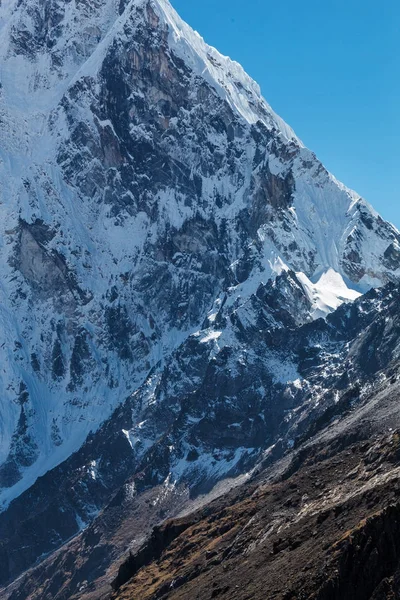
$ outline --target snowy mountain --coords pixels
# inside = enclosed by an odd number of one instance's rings
[[[112,422],[124,400],[140,397],[139,407],[123,428],[134,469],[180,412],[180,399],[172,410],[169,399],[197,391],[200,378],[216,377],[206,369],[218,359],[229,370],[229,348],[234,348],[232,361],[249,360],[238,350],[243,342],[259,384],[253,411],[269,404],[266,381],[303,399],[297,364],[287,355],[282,365],[281,356],[254,336],[255,331],[285,330],[311,322],[372,288],[400,279],[400,234],[362,199],[337,181],[265,102],[258,87],[238,64],[221,55],[180,19],[167,0],[81,0],[5,0],[0,6],[0,275],[0,345],[2,352],[0,411],[0,472],[1,502],[4,509],[48,471],[67,460],[104,423]],[[271,432],[268,425],[253,426],[252,443],[262,445]],[[219,386],[215,402],[238,395],[228,380],[225,395]],[[234,438],[240,439],[244,426],[229,422]],[[87,507],[74,523],[79,529],[90,516]],[[213,477],[222,477],[233,467],[229,460]],[[235,464],[243,459],[245,446],[236,445]],[[240,401],[228,418],[239,418],[243,407]],[[240,339],[240,324],[253,334],[244,341]],[[232,456],[232,443],[228,440],[220,455]],[[38,547],[29,558],[33,563],[43,551]],[[72,535],[69,528],[54,545]],[[104,495],[91,512],[99,511]],[[152,421],[154,409],[163,413]]]

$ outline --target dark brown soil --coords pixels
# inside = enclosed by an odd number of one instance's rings
[[[152,599],[161,598],[189,600],[219,598],[241,600],[273,599],[280,600],[380,600],[399,597],[400,523],[400,495],[399,466],[400,433],[392,433],[349,445],[348,441],[335,439],[331,445],[312,447],[305,451],[276,483],[264,483],[262,478],[230,493],[190,516],[169,521],[155,529],[151,538],[138,554],[129,558],[121,567],[114,585],[117,589],[111,597],[115,600]]]

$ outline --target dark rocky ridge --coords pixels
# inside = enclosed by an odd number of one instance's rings
[[[170,521],[155,530],[140,552],[123,563],[113,584],[116,591],[110,595],[113,599],[128,600],[134,597],[196,599],[215,598],[295,600],[377,600],[397,597],[400,560],[398,532],[400,515],[399,458],[399,432],[377,433],[380,428],[371,421],[359,422],[346,431],[329,436],[327,442],[311,444],[294,458],[297,465],[268,475],[268,470],[255,477],[254,481],[218,500],[198,512],[174,521]],[[398,405],[398,386],[394,390],[386,389],[388,403]]]

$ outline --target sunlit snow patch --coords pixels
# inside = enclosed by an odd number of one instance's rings
[[[204,338],[201,334],[200,343],[205,343],[209,342],[213,340],[217,340],[221,335],[223,331],[206,331],[208,332],[204,332]]]
[[[348,288],[341,275],[331,268],[320,276],[320,278],[316,283],[312,283],[308,277],[303,273],[296,273],[297,277],[301,284],[307,296],[314,306],[311,313],[312,318],[316,319],[321,317],[325,318],[330,313],[337,309],[343,302],[352,302],[362,295],[353,289]]]

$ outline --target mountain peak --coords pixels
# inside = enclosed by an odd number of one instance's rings
[[[113,490],[128,467],[134,472],[145,455],[151,467],[158,445],[183,405],[192,407],[188,424],[200,424],[203,398],[212,398],[211,419],[235,398],[237,412],[227,426],[222,466],[216,464],[207,442],[203,449],[208,458],[206,474],[218,478],[249,454],[245,446],[236,447],[247,430],[254,433],[251,444],[265,436],[271,389],[278,390],[284,404],[311,386],[288,354],[281,365],[278,344],[286,344],[287,333],[368,289],[400,278],[400,235],[357,195],[336,181],[262,98],[258,85],[238,65],[212,48],[180,18],[166,0],[83,2],[27,0],[2,4],[0,40],[0,187],[3,196],[0,205],[0,347],[6,349],[0,376],[0,499],[5,508],[43,475],[79,450],[90,434],[99,431],[98,456],[90,455],[90,467],[76,466],[78,473],[96,473],[98,460],[107,462],[102,423],[107,422],[119,448],[129,453],[121,471],[110,474],[109,490]],[[92,506],[73,520],[67,538],[100,508],[108,493],[103,490]],[[183,437],[176,473],[189,469],[185,457],[196,453]],[[250,402],[240,403],[241,381],[247,381]],[[167,470],[174,448],[169,443],[161,466]],[[201,385],[216,376],[212,391]],[[155,423],[150,417],[158,408],[163,415]],[[315,325],[317,333],[329,326],[322,320]],[[236,426],[244,410],[247,416],[242,428]]]
[[[301,142],[294,132],[272,109],[262,97],[259,85],[247,74],[239,63],[223,55],[214,48],[206,43],[200,34],[183,21],[168,0],[139,0],[142,5],[152,6],[156,12],[167,26],[169,31],[170,48],[183,60],[195,74],[203,78],[214,87],[220,96],[230,104],[249,124],[253,124],[259,120],[269,127],[277,128],[288,140],[292,140],[302,146]]]

